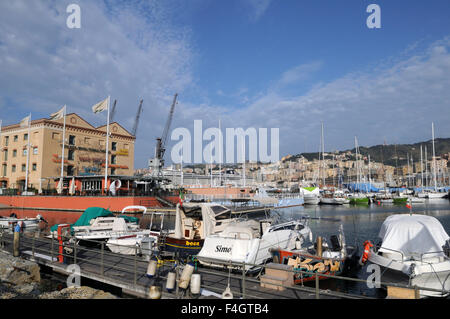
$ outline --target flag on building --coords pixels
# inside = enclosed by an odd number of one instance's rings
[[[50,116],[50,120],[58,120],[64,117],[64,115],[65,105],[62,109],[56,112],[51,114]]]
[[[106,99],[96,104],[92,107],[92,111],[97,114],[98,113],[102,112],[108,109],[108,98],[106,98]]]
[[[30,116],[28,116],[26,117],[20,121],[20,127],[25,127],[29,126],[30,122]]]

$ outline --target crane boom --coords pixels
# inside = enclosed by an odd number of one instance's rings
[[[134,125],[132,131],[132,135],[135,136],[136,136],[138,126],[140,118],[140,116],[142,112],[143,99],[141,99],[140,102],[136,116]]]
[[[165,150],[165,146],[167,139],[168,134],[172,120],[175,107],[177,100],[178,94],[175,94],[174,97],[169,114],[161,139],[161,143],[162,149],[161,158],[163,158]]]
[[[161,176],[161,170],[164,165],[164,160],[165,148],[168,135],[172,120],[176,103],[178,95],[177,92],[174,96],[173,102],[171,106],[169,114],[163,133],[161,137],[156,139],[155,158],[149,160],[149,167],[151,167],[154,176]]]

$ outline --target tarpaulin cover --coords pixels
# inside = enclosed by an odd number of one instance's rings
[[[106,209],[99,207],[88,207],[84,212],[74,224],[71,224],[71,229],[73,229],[73,226],[89,226],[91,220],[96,218],[99,217],[114,217],[114,214],[110,211]],[[135,217],[131,217],[123,215],[121,215],[117,217],[119,217],[124,218],[127,222],[136,223],[140,220],[139,219]],[[51,231],[56,231],[58,227],[58,224],[55,225],[51,227]]]
[[[403,214],[399,215],[391,215],[385,220],[380,229],[379,236],[382,240],[381,252],[392,252],[389,250],[401,251],[405,256],[418,255],[426,253],[441,252],[446,241],[449,237],[440,222],[435,218],[431,216],[412,214]],[[424,257],[432,257],[430,253]]]

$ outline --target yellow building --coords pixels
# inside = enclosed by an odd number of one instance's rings
[[[64,176],[77,176],[100,175],[105,175],[106,133],[106,125],[96,128],[76,114],[66,114],[66,121],[64,161]],[[45,187],[55,188],[54,179],[61,175],[61,161],[63,126],[63,119],[56,120],[40,119],[31,121],[30,136],[30,151],[28,171],[28,189],[38,189],[40,181]],[[11,188],[23,190],[26,177],[26,170],[28,137],[28,127],[22,127],[18,124],[6,126],[1,129],[0,147],[1,151],[0,158],[1,165],[0,170],[0,188]],[[134,169],[134,147],[135,137],[115,121],[110,126],[108,170],[108,175],[133,175]]]

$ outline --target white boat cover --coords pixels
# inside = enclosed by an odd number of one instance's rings
[[[211,207],[213,206],[217,206],[217,204],[209,203],[183,203],[183,206],[189,208],[199,206],[201,207],[203,226],[203,235],[202,233],[203,238],[210,234],[214,232],[215,225],[216,223],[215,214]],[[176,212],[175,225],[175,232],[174,236],[179,239],[183,238],[181,221],[181,217],[180,204],[177,204]]]
[[[393,252],[389,250],[401,251],[405,256],[420,255],[425,253],[442,252],[442,248],[449,236],[444,229],[440,222],[435,218],[431,216],[412,214],[402,214],[400,215],[394,215],[387,217],[380,229],[379,236],[382,240],[382,246],[379,251],[382,252]],[[443,253],[437,254],[426,254],[424,258],[439,255],[443,255]]]

